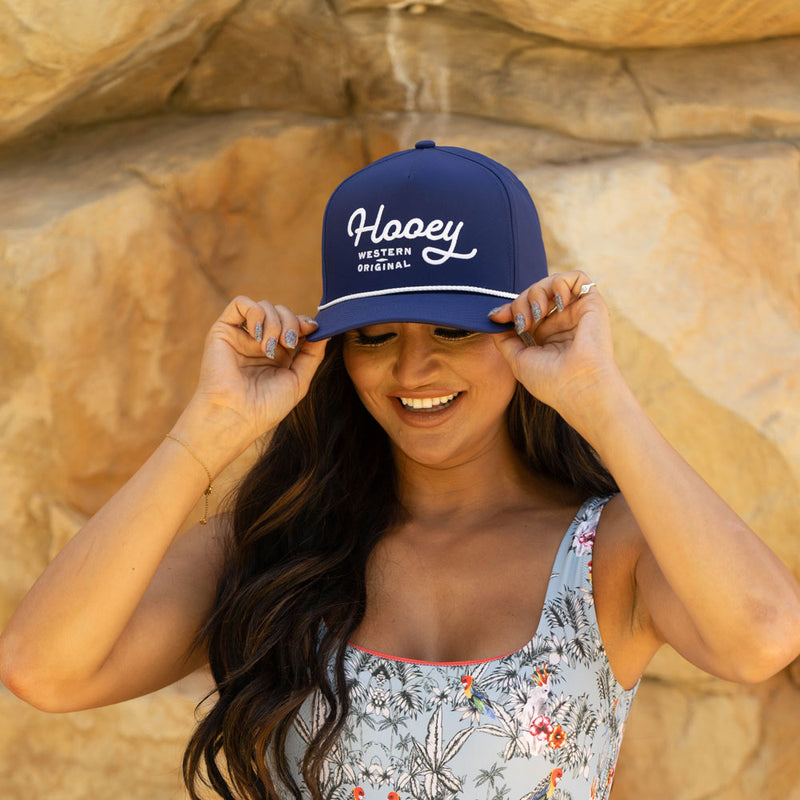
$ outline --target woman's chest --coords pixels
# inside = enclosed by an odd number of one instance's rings
[[[456,548],[448,553],[417,552],[402,548],[392,548],[376,553],[368,572],[366,613],[352,640],[354,644],[382,653],[435,662],[464,661],[497,657],[519,649],[529,641],[536,629],[545,599],[559,540],[548,541],[536,548],[532,542],[506,541],[490,546]]]

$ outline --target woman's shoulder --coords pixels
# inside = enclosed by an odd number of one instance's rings
[[[589,498],[587,503],[598,511],[598,524],[602,529],[606,537],[626,541],[643,543],[642,533],[624,496],[620,491],[609,495],[599,495]]]
[[[598,565],[607,566],[616,574],[625,573],[632,573],[646,543],[639,527],[624,496],[619,492],[614,494],[589,498],[586,505],[588,512],[596,515],[596,542],[598,559]]]
[[[605,502],[597,522],[593,551],[592,582],[599,627],[607,655],[618,680],[626,687],[633,686],[657,647],[649,630],[645,611],[637,598],[636,567],[647,544],[623,495],[618,492]]]

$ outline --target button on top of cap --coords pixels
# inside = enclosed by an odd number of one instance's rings
[[[416,143],[415,146],[416,149],[424,149],[433,148],[436,146],[434,141],[430,140],[421,140]]]

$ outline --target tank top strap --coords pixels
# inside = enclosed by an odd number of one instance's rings
[[[596,531],[603,508],[613,495],[589,497],[582,505],[576,514],[566,532],[557,553],[553,566],[546,596],[546,603],[565,589],[584,590],[591,591],[591,581],[592,553]]]

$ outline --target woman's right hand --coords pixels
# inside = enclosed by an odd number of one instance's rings
[[[304,338],[316,330],[317,324],[308,317],[298,316],[284,306],[271,304],[266,301],[255,302],[244,295],[232,300],[211,328],[206,340],[198,385],[189,407],[203,415],[211,415],[246,445],[272,429],[288,414],[307,392],[312,378],[323,358],[327,341],[309,342]]]

